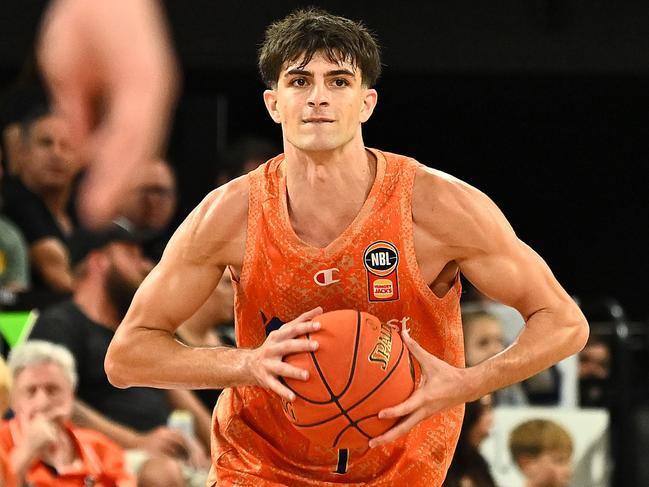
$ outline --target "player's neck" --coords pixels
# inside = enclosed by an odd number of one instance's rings
[[[307,196],[309,201],[323,197],[335,201],[339,200],[340,195],[345,195],[346,199],[352,198],[363,202],[371,189],[376,173],[376,157],[361,144],[349,144],[343,147],[328,151],[317,152],[300,150],[290,146],[285,148],[285,164],[283,170],[286,177],[287,187],[290,197],[306,190],[311,192],[318,191]]]
[[[310,244],[320,247],[326,246],[342,233],[353,221],[360,211],[375,181],[377,161],[373,153],[361,146],[361,150],[344,150],[326,155],[309,153],[289,154],[284,169],[286,179],[288,207],[291,224],[297,235]]]

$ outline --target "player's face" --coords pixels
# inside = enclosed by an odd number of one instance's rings
[[[12,395],[12,408],[18,414],[30,419],[39,414],[44,415],[47,419],[60,421],[69,418],[71,415],[74,398],[73,388],[59,364],[50,362],[28,366],[17,374]]]
[[[281,124],[285,143],[303,151],[316,152],[332,151],[343,147],[355,140],[361,140],[361,124],[369,119],[376,103],[377,97],[376,91],[363,86],[360,70],[347,62],[336,63],[317,53],[306,66],[300,67],[300,60],[285,64],[280,74],[276,89],[264,92],[264,100],[273,120]]]
[[[504,349],[504,338],[501,324],[498,320],[487,317],[481,317],[473,320],[468,327],[465,338],[465,352],[467,365],[471,366],[476,365],[493,356],[500,352]]]

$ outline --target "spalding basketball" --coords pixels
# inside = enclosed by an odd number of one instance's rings
[[[309,378],[306,382],[287,378],[283,381],[296,395],[295,401],[283,403],[285,414],[297,430],[315,443],[335,449],[366,447],[370,439],[383,433],[392,427],[398,419],[378,419],[378,412],[385,408],[399,404],[409,397],[414,389],[414,372],[409,352],[401,339],[398,329],[370,314],[353,310],[339,310],[325,313],[316,318],[321,324],[320,330],[307,337],[317,340],[319,346],[316,351],[289,355],[285,357],[285,362],[309,371]]]

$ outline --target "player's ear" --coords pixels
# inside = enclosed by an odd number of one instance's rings
[[[272,119],[277,123],[281,123],[281,118],[280,113],[277,106],[277,94],[276,90],[268,89],[263,92],[263,97],[265,105]]]
[[[363,102],[361,108],[361,114],[360,118],[361,124],[365,122],[370,118],[377,103],[378,99],[378,92],[374,89],[369,88],[365,90],[363,98]]]

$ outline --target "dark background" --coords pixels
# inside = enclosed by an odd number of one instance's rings
[[[581,0],[514,0],[494,2],[460,0],[440,2],[240,1],[193,0],[164,2],[184,72],[184,87],[170,139],[169,156],[178,170],[182,198],[179,219],[209,191],[224,148],[243,133],[272,136],[280,144],[280,132],[265,113],[261,96],[263,88],[256,71],[256,52],[266,25],[298,6],[313,4],[364,22],[378,34],[384,53],[385,72],[378,84],[379,106],[364,129],[366,145],[414,156],[423,163],[448,172],[484,190],[502,209],[520,236],[544,257],[569,292],[585,300],[609,295],[620,301],[631,319],[644,321],[649,315],[645,276],[648,266],[646,230],[649,202],[644,168],[648,158],[649,4],[645,1]],[[0,89],[7,89],[17,76],[28,53],[43,5],[42,1],[2,0],[0,7]]]

